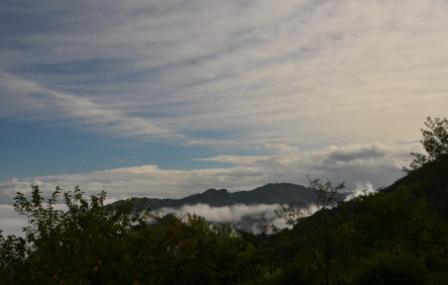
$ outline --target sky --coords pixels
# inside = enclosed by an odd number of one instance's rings
[[[282,0],[232,0],[226,1],[166,0],[162,1],[140,0],[37,1],[1,0],[0,5],[0,213],[4,225],[14,224],[10,206],[15,192],[28,190],[33,183],[48,191],[59,185],[70,191],[76,184],[91,194],[105,190],[111,200],[135,196],[180,198],[210,188],[227,188],[231,191],[246,190],[271,182],[288,182],[306,184],[313,177],[346,182],[348,191],[368,182],[376,188],[387,186],[403,175],[401,168],[409,162],[409,152],[419,150],[420,129],[426,116],[446,116],[448,108],[448,2],[440,0],[339,0]]]

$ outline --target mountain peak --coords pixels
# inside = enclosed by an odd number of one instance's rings
[[[309,189],[305,187],[305,186],[297,184],[289,183],[268,183],[268,184],[258,187],[255,189],[253,190],[267,190],[271,191],[288,190],[298,190]]]
[[[212,188],[208,189],[201,194],[229,194],[228,190],[226,189],[219,189]]]

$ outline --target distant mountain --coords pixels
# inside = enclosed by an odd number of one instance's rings
[[[282,204],[298,208],[304,207],[315,202],[317,198],[315,192],[311,189],[301,185],[286,183],[271,183],[249,191],[230,192],[225,189],[209,189],[201,193],[192,195],[179,199],[134,198],[115,202],[110,206],[119,207],[131,203],[132,207],[135,212],[139,212],[147,210],[153,211],[163,208],[179,208],[188,205],[205,204],[211,207],[220,207],[236,205],[278,204]],[[342,201],[346,195],[341,193],[338,198]]]

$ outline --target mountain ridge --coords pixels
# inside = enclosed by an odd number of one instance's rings
[[[290,183],[269,183],[251,190],[230,192],[226,189],[220,189],[210,188],[200,193],[193,194],[179,199],[164,199],[144,197],[135,197],[124,200],[117,201],[111,204],[111,207],[121,207],[126,205],[131,206],[134,212],[138,212],[150,210],[157,210],[163,208],[179,208],[186,205],[206,204],[212,207],[222,207],[240,204],[246,205],[267,204],[284,204],[293,207],[304,207],[317,201],[317,194],[311,189],[302,185]],[[347,195],[343,193],[338,193],[338,200],[343,200]]]

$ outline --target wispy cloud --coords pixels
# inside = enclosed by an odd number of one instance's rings
[[[32,81],[15,77],[4,73],[0,75],[0,111],[2,116],[8,116],[17,117],[21,119],[54,121],[65,120],[71,120],[75,124],[99,132],[111,135],[164,138],[169,137],[179,137],[180,135],[172,131],[158,127],[148,119],[129,116],[129,115],[119,110],[115,110],[96,103],[91,98],[77,96],[48,89]]]
[[[448,106],[446,76],[448,63],[446,29],[448,22],[445,12],[448,4],[442,0],[380,1],[359,2],[355,0],[333,1],[184,1],[136,1],[81,1],[68,5],[52,3],[22,5],[21,1],[2,1],[3,21],[15,19],[17,32],[1,45],[2,70],[18,78],[27,78],[56,93],[72,94],[93,113],[85,119],[97,122],[104,114],[112,131],[130,128],[123,135],[147,133],[163,137],[170,132],[186,134],[190,142],[210,142],[211,138],[199,134],[216,130],[224,141],[251,142],[282,137],[290,143],[294,141],[302,143],[390,141],[400,139],[415,139],[418,125],[426,115],[442,115]],[[71,99],[58,99],[72,104]],[[114,119],[123,116],[127,119]],[[8,106],[15,103],[7,101]]]
[[[269,156],[251,156],[231,155],[221,155],[213,157],[195,159],[198,161],[227,163],[235,165],[253,165],[263,161],[268,161],[272,158]]]

